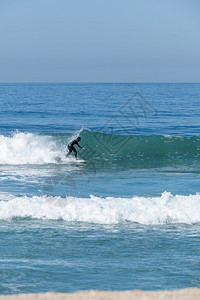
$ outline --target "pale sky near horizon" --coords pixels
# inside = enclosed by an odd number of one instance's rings
[[[200,82],[200,20],[199,16],[200,8],[200,1],[196,0],[107,0],[76,0],[72,1],[64,0],[0,0],[0,82]]]

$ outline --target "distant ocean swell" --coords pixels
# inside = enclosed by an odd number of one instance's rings
[[[157,167],[173,164],[200,164],[200,136],[187,137],[154,135],[149,136],[139,135],[115,135],[98,132],[94,132],[87,130],[82,130],[76,135],[68,133],[64,134],[38,134],[17,132],[10,136],[0,135],[0,165],[9,164],[13,165],[28,164],[53,164],[66,163],[65,155],[69,141],[79,135],[82,137],[81,145],[85,147],[85,151],[79,150],[79,156],[86,161],[97,161],[110,162],[116,165],[121,164],[132,163],[142,168],[146,166]]]
[[[82,222],[98,224],[117,224],[125,222],[133,222],[147,225],[154,224],[171,224],[175,223],[194,224],[200,222],[200,194],[186,196],[182,195],[177,195],[173,196],[171,193],[165,192],[159,197],[143,197],[121,198],[108,197],[106,198],[91,196],[88,198],[66,197],[68,198],[37,196],[29,197],[23,196],[17,197],[11,194],[0,194],[0,220],[9,220],[17,218],[26,218],[48,220],[64,220],[68,222]]]

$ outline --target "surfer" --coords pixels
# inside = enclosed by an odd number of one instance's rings
[[[81,137],[79,137],[73,140],[73,141],[68,144],[68,150],[69,150],[67,154],[65,155],[68,156],[72,151],[75,153],[75,157],[77,160],[77,151],[74,146],[75,145],[76,145],[80,148],[85,150],[85,148],[81,147],[79,144],[80,140],[81,142]]]

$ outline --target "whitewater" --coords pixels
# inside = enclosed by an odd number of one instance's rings
[[[0,164],[39,164],[56,163],[56,157],[63,157],[63,151],[59,150],[55,142],[51,137],[47,136],[41,136],[36,134],[28,133],[17,132],[10,136],[0,135],[0,146],[1,150],[0,159]]]
[[[0,220],[8,220],[14,218],[28,218],[46,220],[64,220],[68,222],[82,222],[100,224],[118,224],[124,222],[134,222],[147,225],[154,224],[167,224],[180,223],[189,224],[200,223],[200,195],[191,195],[187,196],[179,195],[174,196],[170,193],[165,192],[159,197],[143,197],[121,198],[108,197],[104,198],[96,197],[91,195],[90,198],[81,198],[69,197],[65,198],[57,197],[35,197],[17,197],[13,195],[0,195]]]

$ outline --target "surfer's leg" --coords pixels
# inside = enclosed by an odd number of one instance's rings
[[[66,155],[67,156],[72,152],[70,149]]]
[[[75,158],[77,158],[77,150],[73,147],[71,147],[72,150],[75,154]]]
[[[68,146],[68,153],[65,155],[67,156],[71,153],[73,149],[72,148]]]

